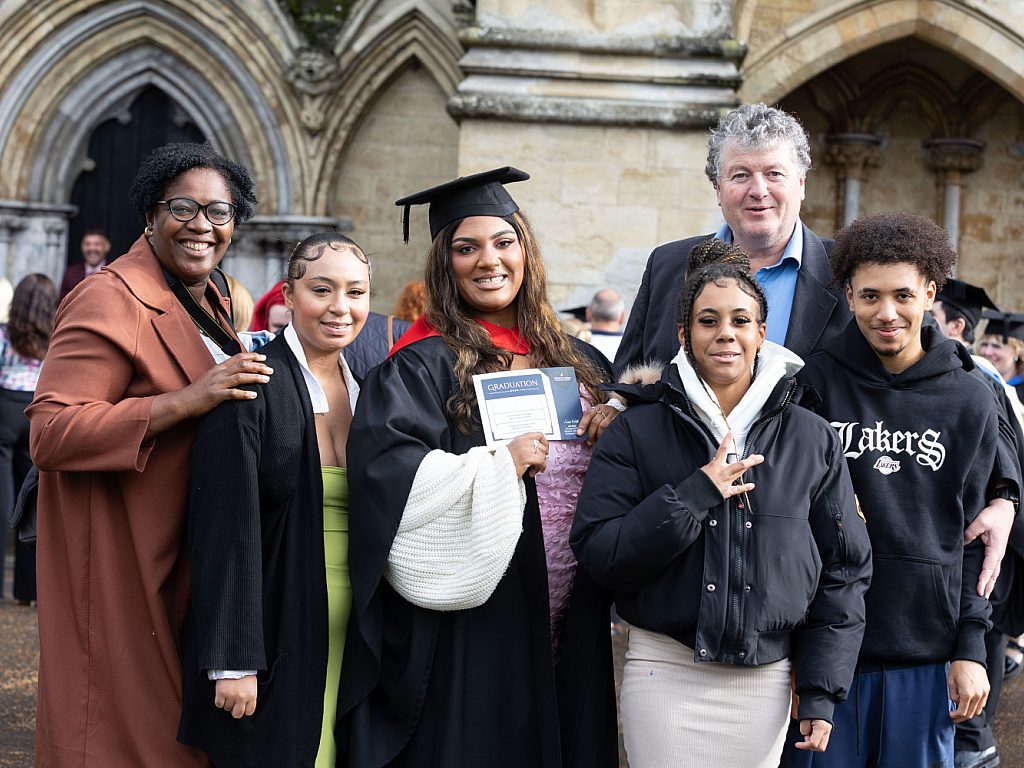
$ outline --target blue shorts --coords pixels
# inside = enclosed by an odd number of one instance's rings
[[[948,694],[948,663],[906,666],[859,666],[846,701],[836,706],[833,721],[834,727],[825,753],[813,753],[794,749],[787,743],[782,762],[783,768],[953,768],[955,726],[948,713],[954,708]],[[792,728],[787,742],[793,742]]]

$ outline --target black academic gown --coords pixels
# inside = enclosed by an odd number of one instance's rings
[[[191,601],[183,642],[183,705],[178,740],[208,752],[216,768],[243,767],[312,768],[318,750],[322,718],[328,647],[326,574],[323,532],[323,488],[312,406],[300,366],[282,334],[260,349],[275,372],[267,384],[241,387],[258,391],[256,400],[226,400],[200,421],[193,444],[188,525]],[[255,714],[237,720],[213,705],[215,683],[207,679],[207,669],[258,670],[258,698]]]
[[[422,339],[397,352],[364,381],[348,445],[350,488],[350,563],[353,591],[353,609],[342,674],[341,725],[349,741],[348,765],[357,768],[385,766],[444,766],[448,768],[614,768],[618,763],[614,691],[608,622],[609,594],[597,587],[582,569],[577,570],[555,668],[551,651],[546,562],[535,484],[528,478],[523,531],[508,570],[485,605],[469,610],[440,612],[417,607],[399,597],[383,577],[386,561],[419,464],[431,449],[461,454],[486,442],[479,429],[466,436],[449,418],[446,403],[455,390],[452,355],[440,337]],[[580,342],[576,346],[608,370],[604,356]]]

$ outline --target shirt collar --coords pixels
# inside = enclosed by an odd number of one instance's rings
[[[765,270],[774,269],[782,265],[788,260],[794,262],[798,271],[802,264],[803,242],[803,228],[802,221],[798,218],[795,224],[793,233],[790,238],[779,262],[771,266],[761,268]],[[733,234],[728,224],[723,224],[715,234],[715,238],[729,243],[733,243]]]
[[[291,323],[284,328],[283,334],[290,349],[299,363],[312,405],[312,409],[315,414],[324,414],[329,412],[328,400],[321,385],[309,369],[304,351]],[[339,363],[348,388],[350,408],[354,412],[359,392],[359,388],[343,355],[339,351]]]

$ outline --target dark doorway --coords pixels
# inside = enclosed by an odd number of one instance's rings
[[[84,232],[93,229],[104,230],[111,242],[111,259],[126,252],[142,232],[143,225],[129,208],[128,195],[139,164],[155,148],[169,142],[189,141],[200,142],[206,140],[203,134],[164,91],[149,85],[132,102],[126,118],[112,118],[99,124],[90,136],[88,156],[95,164],[92,170],[80,173],[73,186],[70,202],[78,208],[78,214],[70,220],[67,265],[81,261],[80,244]]]

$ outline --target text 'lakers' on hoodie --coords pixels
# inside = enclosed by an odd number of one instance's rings
[[[984,383],[968,372],[974,367],[967,352],[932,328],[922,327],[923,358],[900,374],[889,374],[863,336],[854,320],[824,351],[811,356],[797,378],[822,397],[815,409],[837,429],[872,545],[873,579],[866,598],[867,624],[861,652],[862,660],[896,663],[921,663],[963,659],[985,664],[984,635],[989,626],[990,605],[975,592],[983,560],[983,545],[979,540],[964,548],[963,530],[984,507],[992,489],[1003,479],[1018,483],[1017,470],[1001,447],[996,406]]]

